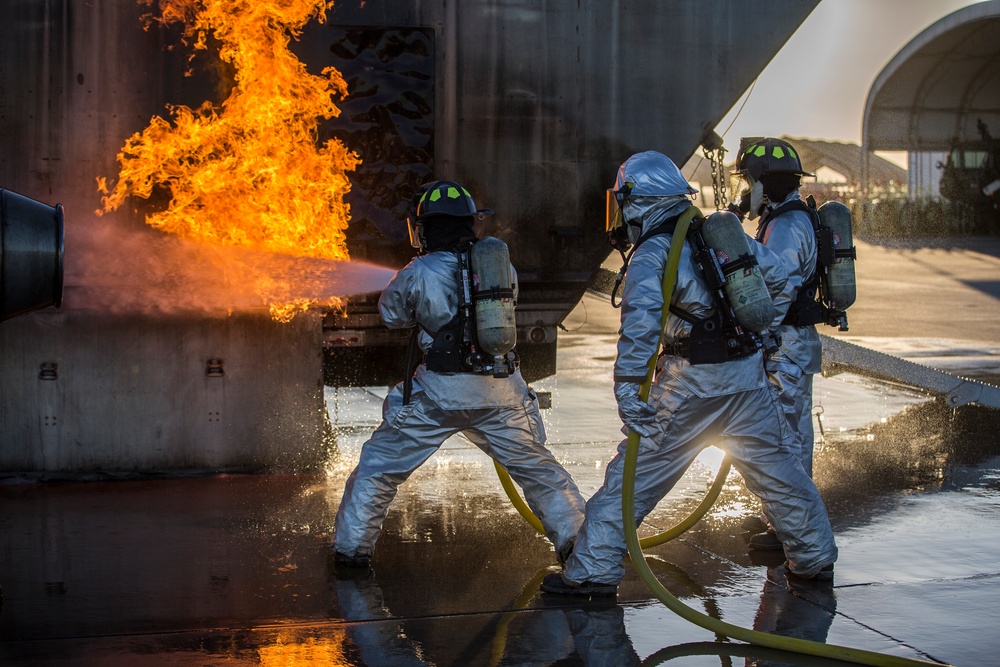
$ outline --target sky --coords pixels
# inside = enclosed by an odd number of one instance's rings
[[[870,87],[885,65],[914,37],[941,18],[963,7],[977,3],[970,0],[822,0],[759,76],[749,95],[744,94],[716,128],[731,155],[735,155],[741,136],[786,136],[860,144],[863,112]],[[737,117],[737,112],[745,99],[746,103]],[[886,155],[899,161],[903,156]]]

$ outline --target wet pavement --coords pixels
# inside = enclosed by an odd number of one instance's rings
[[[653,598],[630,567],[615,602],[554,599],[537,591],[541,576],[556,569],[554,551],[512,508],[487,457],[459,437],[452,439],[402,486],[389,514],[370,573],[338,574],[328,563],[328,543],[343,484],[366,437],[378,422],[384,388],[328,389],[326,395],[340,450],[323,475],[242,475],[84,483],[0,483],[0,665],[720,665],[841,664],[730,643],[677,616]],[[816,406],[823,439],[817,443],[816,480],[829,508],[841,553],[833,587],[788,581],[778,559],[764,563],[749,555],[740,521],[758,507],[735,473],[708,517],[678,539],[647,551],[651,567],[668,589],[695,609],[735,625],[894,655],[961,665],[997,665],[1000,642],[1000,413],[972,406],[952,411],[918,391],[846,374],[816,380]],[[551,447],[589,497],[596,489],[621,434],[610,387],[617,315],[600,296],[588,295],[566,321],[560,344],[558,374],[534,385],[552,393],[553,408],[543,412]],[[846,338],[964,375],[993,378],[1000,358],[1000,337],[987,337],[1000,318],[1000,302],[979,288],[988,281],[957,274],[1000,263],[993,255],[952,256],[949,271],[957,276],[950,298],[963,316],[983,320],[973,336],[944,322],[904,333],[881,331],[863,308]],[[664,530],[686,516],[701,499],[722,458],[718,450],[708,450],[643,525],[642,534]],[[910,251],[861,248],[890,272]],[[937,256],[919,251],[925,265]]]

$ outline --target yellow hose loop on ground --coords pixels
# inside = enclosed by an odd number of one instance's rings
[[[644,584],[669,609],[683,618],[711,632],[756,645],[810,655],[841,660],[879,667],[912,667],[916,665],[941,665],[936,663],[892,656],[864,650],[776,635],[744,628],[719,620],[688,607],[672,595],[657,579],[646,562],[639,543],[634,513],[635,497],[635,474],[640,438],[635,432],[630,432],[626,449],[622,504],[624,532],[630,558]]]
[[[778,663],[786,665],[799,665],[803,667],[843,667],[844,661],[825,658],[807,657],[797,653],[748,644],[717,641],[713,642],[706,641],[675,645],[663,648],[649,656],[640,663],[640,667],[656,667],[675,659],[696,656],[709,656],[750,658],[765,662],[756,662],[747,664],[769,664]],[[720,664],[734,664],[733,662],[720,660]]]
[[[731,468],[731,463],[727,455],[724,460],[714,481],[703,500],[688,517],[673,527],[658,534],[640,539],[639,544],[642,549],[646,549],[661,545],[679,536],[698,523],[711,508],[721,493]]]
[[[524,501],[519,494],[516,486],[506,470],[494,459],[494,465],[501,483],[506,493],[512,504],[522,517],[541,534],[545,536],[545,531],[541,522]]]
[[[661,584],[647,564],[638,538],[635,514],[635,479],[640,440],[639,434],[630,429],[627,441],[623,474],[622,511],[624,534],[630,558],[644,584],[669,609],[683,618],[711,632],[756,645],[810,655],[841,660],[879,667],[912,667],[916,665],[941,665],[936,663],[892,656],[864,650],[781,636],[740,627],[709,616],[684,605]],[[680,253],[690,218],[682,215],[673,235],[662,287],[664,303],[660,334],[661,339],[669,312],[669,305],[675,284]],[[655,372],[656,358],[655,353],[649,361],[646,379],[640,389],[641,400],[647,400]]]
[[[731,468],[729,457],[725,458],[716,478],[705,497],[691,515],[673,527],[658,534],[640,539],[640,546],[645,549],[661,545],[679,536],[697,523],[708,511],[714,504],[721,492]],[[540,521],[520,496],[515,484],[507,472],[499,463],[494,460],[494,465],[499,479],[511,503],[522,517],[541,534],[545,534],[544,528]]]

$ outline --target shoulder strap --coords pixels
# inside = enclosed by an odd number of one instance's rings
[[[616,302],[616,296],[623,280],[627,269],[632,257],[640,245],[647,240],[658,235],[675,233],[678,223],[684,218],[686,226],[694,217],[701,217],[701,211],[693,205],[640,236],[627,254],[621,252],[623,264],[617,275],[611,294],[611,303],[614,308],[618,308],[622,305],[620,301]]]
[[[773,210],[770,217],[775,218],[789,211],[798,210],[802,210],[808,212],[812,209],[800,198],[798,198],[784,203]]]
[[[701,211],[692,204],[679,217],[673,233],[672,239],[662,283],[663,305],[659,330],[658,349],[663,337],[670,311],[669,307],[676,282],[681,253],[690,223],[695,217],[702,217]],[[640,388],[640,397],[643,401],[647,401],[655,372],[658,354],[652,354],[647,367],[647,376]]]
[[[684,211],[657,226],[639,237],[633,247],[632,253],[645,241],[652,237],[664,234],[673,234],[679,219],[684,213]]]
[[[762,243],[768,226],[779,216],[787,212],[798,210],[804,211],[809,215],[815,233],[818,228],[818,221],[815,206],[811,206],[801,199],[795,199],[784,203],[772,210],[767,217],[767,219],[762,221],[758,227],[755,238],[758,242]]]
[[[810,326],[822,321],[822,312],[818,308],[817,298],[823,276],[822,265],[820,254],[820,229],[819,218],[814,198],[810,195],[807,202],[797,199],[786,203],[774,210],[774,217],[788,211],[801,210],[807,213],[811,222],[817,247],[817,260],[812,277],[800,287],[795,299],[790,305],[782,324],[798,326]]]

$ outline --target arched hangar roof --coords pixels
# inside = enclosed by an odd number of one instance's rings
[[[953,140],[978,140],[977,121],[981,118],[994,136],[1000,136],[1000,0],[990,0],[963,8],[943,18],[924,30],[899,51],[878,75],[869,91],[863,120],[862,143],[866,151],[948,151]]]

